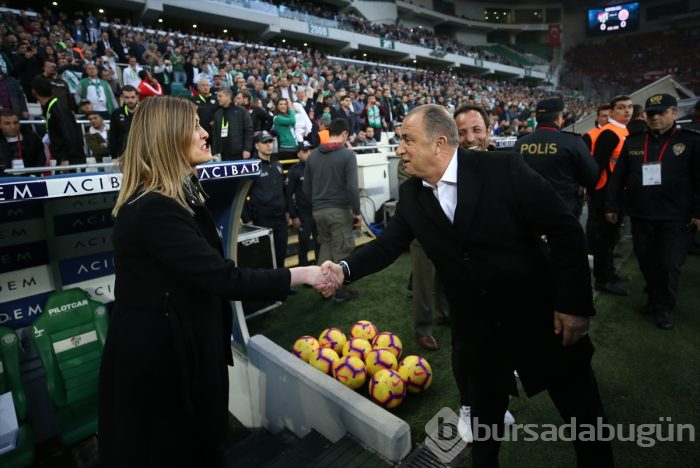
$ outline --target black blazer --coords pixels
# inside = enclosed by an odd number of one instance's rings
[[[454,225],[449,222],[432,191],[424,187],[419,179],[413,177],[401,185],[397,211],[380,237],[347,259],[353,280],[380,270],[395,260],[408,246],[414,237],[420,241],[443,281],[450,306],[454,341],[464,352],[458,357],[464,370],[481,384],[516,393],[512,370],[517,369],[528,395],[545,389],[550,373],[561,371],[564,358],[590,359],[593,350],[587,337],[571,347],[562,347],[560,338],[553,333],[553,311],[585,316],[594,314],[589,270],[582,228],[550,184],[527,165],[516,152],[475,152],[460,149],[458,153],[458,198]],[[547,244],[540,238],[546,234]]]
[[[288,270],[260,270],[238,269],[233,262],[224,258],[213,218],[196,196],[190,196],[190,205],[195,211],[194,217],[172,199],[156,193],[150,193],[134,199],[121,208],[113,229],[114,253],[116,271],[114,308],[103,355],[99,392],[99,423],[101,459],[106,466],[140,466],[147,461],[164,466],[214,466],[213,455],[219,452],[227,427],[228,383],[227,364],[232,364],[230,342],[232,318],[229,300],[256,299],[284,299],[289,291],[290,275]]]

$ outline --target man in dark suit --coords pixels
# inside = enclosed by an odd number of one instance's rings
[[[594,314],[591,285],[583,232],[575,217],[550,185],[514,152],[485,152],[460,149],[456,124],[443,106],[425,105],[410,112],[404,121],[397,153],[412,178],[402,185],[396,213],[380,237],[337,265],[327,262],[323,266],[332,270],[338,283],[347,283],[385,268],[404,252],[414,237],[420,241],[442,279],[450,307],[453,341],[462,349],[461,356],[473,400],[471,413],[475,439],[472,454],[474,467],[498,467],[499,441],[478,431],[476,424],[496,429],[502,437],[509,395],[518,395],[513,370],[517,371],[529,397],[546,389],[568,425],[574,417],[577,435],[588,425],[606,421],[591,363],[593,347],[588,336],[589,316]],[[612,451],[609,441],[582,441],[576,436],[574,443],[579,467],[613,467]]]

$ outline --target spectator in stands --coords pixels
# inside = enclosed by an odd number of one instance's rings
[[[8,108],[2,108],[0,111],[0,129],[2,132],[2,137],[0,137],[0,170],[11,168],[13,160],[22,160],[23,167],[40,167],[45,165],[45,158],[44,147],[39,136],[33,131],[31,126],[21,126],[19,117],[15,112]]]
[[[294,131],[296,140],[298,143],[307,140],[313,129],[313,125],[301,103],[294,101],[296,102],[292,102],[292,106],[295,113],[295,120]]]
[[[330,295],[329,282],[318,267],[271,270],[242,269],[223,257],[221,241],[204,203],[205,196],[195,176],[194,166],[212,160],[205,141],[207,134],[197,125],[195,107],[185,100],[168,97],[155,97],[144,102],[134,121],[134,129],[124,156],[122,186],[114,211],[114,254],[116,266],[115,312],[112,316],[100,368],[98,421],[100,462],[106,468],[132,466],[145,462],[169,467],[182,466],[223,467],[228,413],[228,365],[233,365],[231,352],[232,312],[230,300],[283,300],[291,287],[305,283],[314,285]]]
[[[58,165],[80,164],[85,162],[82,133],[70,108],[53,96],[50,82],[46,77],[39,75],[32,81],[32,92],[42,107],[42,113],[46,122],[47,134],[49,141],[49,150],[52,158],[56,160]]]
[[[100,35],[99,41],[96,41],[95,50],[98,56],[105,56],[107,50],[112,50],[112,44],[109,39],[109,32],[103,31]]]
[[[349,132],[349,136],[353,138],[356,134],[356,131],[358,127],[357,122],[357,117],[355,114],[352,104],[352,100],[349,94],[344,94],[339,97],[340,107],[333,115],[334,118],[341,118],[345,120],[348,124]]]
[[[173,52],[170,57],[170,61],[172,62],[173,70],[173,78],[175,82],[185,85],[187,81],[187,74],[184,67],[186,59],[181,53],[181,48],[176,46]]]
[[[159,96],[163,94],[162,88],[160,84],[151,74],[148,70],[143,69],[138,72],[138,74],[140,81],[137,89],[139,93],[139,97],[141,101],[153,96]]]
[[[23,119],[28,119],[29,115],[27,101],[21,86],[18,81],[2,72],[0,72],[0,107],[12,110],[15,114],[19,115]]]
[[[92,156],[96,158],[97,162],[102,162],[103,158],[110,155],[110,149],[108,141],[109,126],[105,124],[104,120],[98,112],[93,111],[88,114],[87,117],[90,122],[90,127],[87,134],[85,136],[85,142]]]
[[[353,151],[346,148],[348,133],[348,126],[345,120],[339,118],[333,120],[329,127],[330,140],[314,150],[307,160],[303,186],[304,192],[311,203],[318,233],[319,255],[318,264],[330,260],[336,262],[350,254],[355,248],[353,228],[361,228],[362,218],[360,209],[357,166],[357,158]],[[356,288],[342,287],[335,292],[335,302],[343,302],[360,296]]]
[[[70,92],[68,85],[57,73],[57,64],[48,60],[43,63],[43,74],[51,83],[53,91],[53,95],[58,98],[72,110],[76,110],[76,103]]]
[[[234,105],[232,91],[229,87],[218,91],[217,97],[220,108],[214,113],[213,122],[212,152],[224,161],[246,159],[251,158],[253,143],[253,127],[250,115],[243,107]]]
[[[80,80],[80,91],[79,96],[81,100],[87,100],[91,102],[93,110],[101,113],[106,120],[118,105],[112,89],[108,83],[97,76],[97,67],[93,64],[87,64],[85,67],[85,73],[86,77]]]
[[[211,88],[209,80],[205,77],[199,79],[197,83],[198,95],[191,98],[197,107],[197,111],[201,126],[209,134],[208,141],[212,142],[213,132],[213,127],[214,115],[219,106],[216,94],[211,92]]]
[[[262,131],[269,131],[272,125],[272,117],[262,106],[260,99],[253,99],[250,93],[246,91],[240,92],[242,106],[247,110],[251,118],[253,127],[253,135],[255,136]]]
[[[130,85],[137,89],[138,89],[141,79],[139,76],[139,72],[144,68],[139,64],[135,56],[130,56],[128,59],[128,66],[123,70],[122,74],[123,78],[122,82],[124,86]]]
[[[162,90],[162,94],[169,95],[171,94],[171,85],[174,80],[172,64],[170,60],[159,57],[153,67],[153,77],[157,82],[161,84]]]
[[[14,64],[14,70],[15,76],[20,82],[24,91],[25,96],[30,97],[30,102],[35,102],[31,94],[31,82],[34,77],[42,73],[42,62],[38,56],[36,47],[25,41],[20,41],[18,48],[18,54]]]
[[[276,101],[276,111],[273,120],[273,130],[277,133],[278,151],[278,159],[282,160],[295,159],[297,144],[296,137],[294,132],[296,121],[295,111],[289,108],[289,100],[281,98]]]
[[[190,57],[185,63],[183,67],[186,74],[186,79],[185,88],[192,88],[193,84],[196,83],[197,78],[201,72],[199,59],[196,57]]]
[[[115,158],[119,158],[125,149],[130,128],[134,113],[139,103],[138,91],[132,85],[126,85],[122,90],[121,100],[123,105],[112,112],[110,119],[110,128],[108,138],[108,142],[110,149],[110,154]]]
[[[382,129],[386,128],[386,110],[379,105],[374,94],[367,97],[367,105],[362,111],[360,116],[366,120],[366,125],[374,129],[375,137],[377,141],[381,141],[381,135]]]
[[[328,143],[330,139],[329,127],[331,123],[331,119],[327,117],[319,119],[319,124],[318,139],[319,145]]]

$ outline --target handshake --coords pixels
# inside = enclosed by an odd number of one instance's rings
[[[340,265],[329,261],[324,262],[321,266],[309,266],[292,268],[290,271],[292,275],[292,287],[301,284],[306,284],[313,287],[325,297],[328,298],[332,296],[338,288],[342,287],[344,280],[344,276],[343,271]]]

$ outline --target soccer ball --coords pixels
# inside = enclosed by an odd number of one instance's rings
[[[309,359],[309,364],[321,371],[327,374],[331,373],[333,364],[339,359],[338,355],[333,349],[321,347],[311,352]]]
[[[340,329],[333,327],[330,328],[326,329],[319,335],[319,342],[322,347],[327,348],[333,349],[336,353],[341,354],[343,347],[347,341],[346,335]]]
[[[332,369],[334,378],[346,386],[352,389],[356,389],[362,386],[366,379],[366,371],[365,366],[361,360],[355,356],[345,356],[338,359],[333,365]]]
[[[378,332],[376,326],[372,322],[365,320],[360,320],[351,326],[350,332],[351,338],[361,338],[370,342],[374,339]]]
[[[426,359],[422,357],[414,355],[409,355],[402,360],[399,366],[398,372],[403,380],[406,384],[408,392],[413,393],[420,393],[425,391],[430,387],[433,375],[431,367]]]
[[[304,361],[309,363],[309,358],[312,352],[319,348],[320,346],[319,342],[314,337],[310,336],[303,336],[296,340],[292,347],[292,353]]]
[[[406,394],[406,386],[400,375],[395,371],[388,369],[381,369],[370,379],[369,386],[369,393],[374,401],[385,408],[393,408],[399,405],[403,400]]]
[[[363,339],[357,338],[351,338],[343,347],[343,356],[349,356],[347,355],[356,356],[364,362],[368,354],[372,349],[372,347],[369,342]]]
[[[398,336],[390,332],[382,332],[377,335],[372,343],[373,345],[373,349],[387,349],[392,352],[397,359],[401,356],[402,350],[402,345],[401,341]]]
[[[395,356],[388,349],[376,349],[369,352],[366,358],[365,362],[368,374],[372,376],[378,371],[382,369],[390,369],[396,371],[398,367],[398,364]]]

